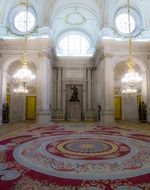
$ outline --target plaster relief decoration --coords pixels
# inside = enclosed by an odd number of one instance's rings
[[[115,95],[120,95],[121,94],[121,90],[120,87],[115,87],[114,92]]]
[[[66,72],[64,74],[65,78],[69,79],[67,78],[74,79],[78,79],[76,78],[80,79],[83,79],[84,78],[84,74],[83,70],[78,69],[74,69],[70,70],[72,69],[68,69],[64,71]]]
[[[105,57],[104,52],[104,48],[102,47],[98,48],[100,47],[98,47],[95,52],[94,59],[95,60],[95,64],[98,65]]]
[[[84,34],[88,36],[86,37],[91,39],[91,45],[96,44],[97,38],[99,34],[99,18],[100,16],[99,11],[95,2],[90,3],[92,2],[83,1],[82,3],[86,5],[85,6],[81,5],[80,2],[71,3],[73,2],[71,1],[66,1],[66,3],[64,6],[63,1],[60,1],[55,8],[55,10],[52,15],[51,19],[52,21],[52,32],[56,41],[59,41],[61,35],[63,35],[68,31],[79,31],[84,33]],[[97,12],[98,14],[96,15],[95,13]],[[95,41],[93,43],[92,39],[93,40]],[[92,38],[93,35],[93,39]]]
[[[76,9],[75,11],[71,12],[70,13],[66,15],[65,19],[65,23],[69,24],[70,25],[81,25],[85,23],[86,22],[86,18]]]
[[[29,86],[28,88],[30,93],[32,94],[36,94],[36,87],[34,86]]]

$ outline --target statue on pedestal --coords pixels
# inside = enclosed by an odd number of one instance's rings
[[[147,118],[147,107],[145,103],[144,102],[143,100],[139,105],[139,120],[142,122],[146,122]]]
[[[100,116],[101,112],[101,105],[98,105],[98,119],[100,122],[101,118]]]
[[[78,95],[78,88],[74,85],[75,86],[71,87],[72,92],[73,90],[71,97],[69,101],[74,102],[79,102]]]
[[[2,108],[2,122],[4,123],[8,123],[9,121],[9,107],[8,103],[4,104],[6,103],[3,103]]]
[[[143,100],[141,105],[142,109],[142,122],[146,122],[147,118],[147,107],[145,103],[144,102]]]

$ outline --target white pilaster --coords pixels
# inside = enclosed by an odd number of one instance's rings
[[[55,96],[54,98],[56,102],[56,108],[57,109],[53,110],[53,114],[52,119],[57,120],[64,120],[64,111],[63,113],[64,109],[63,111],[64,102],[62,102],[63,97],[64,99],[63,87],[62,80],[63,68],[61,67],[56,67],[55,70],[55,76],[54,74],[55,80],[55,85],[54,83],[55,87],[54,88],[55,92]]]
[[[55,68],[53,68],[52,73],[53,71],[53,75],[52,82],[53,80],[52,87],[53,85],[52,92],[52,106],[55,111],[57,107],[57,101],[56,103],[57,99],[56,97],[57,95],[57,69]]]

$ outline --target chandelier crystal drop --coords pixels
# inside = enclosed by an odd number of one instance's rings
[[[135,72],[134,67],[132,55],[132,46],[131,33],[131,29],[130,12],[130,0],[128,0],[128,19],[129,35],[129,58],[127,64],[128,68],[128,72],[125,74],[121,80],[122,84],[123,84],[122,93],[125,94],[133,94],[137,93],[139,84],[142,82],[142,78],[139,74],[138,72]]]
[[[14,79],[18,82],[20,82],[31,83],[36,77],[28,67],[27,65],[23,65],[22,68],[17,71],[13,76]]]
[[[138,74],[140,73],[138,73],[133,70],[129,70],[124,76],[121,80],[122,83],[130,86],[135,86],[133,85],[138,84],[142,81],[142,77]]]
[[[14,92],[18,94],[27,94],[29,92],[25,85],[25,83],[20,83],[18,87],[19,88],[14,89]]]
[[[128,87],[122,89],[122,94],[133,94],[137,93],[137,89],[133,87],[128,86]]]

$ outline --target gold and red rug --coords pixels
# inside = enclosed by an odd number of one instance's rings
[[[100,126],[90,125],[87,127],[83,125],[75,124],[70,126],[62,125],[55,125],[44,127],[31,128],[13,133],[0,139],[0,190],[130,190],[150,190],[150,134],[135,130],[122,128],[115,126]]]

